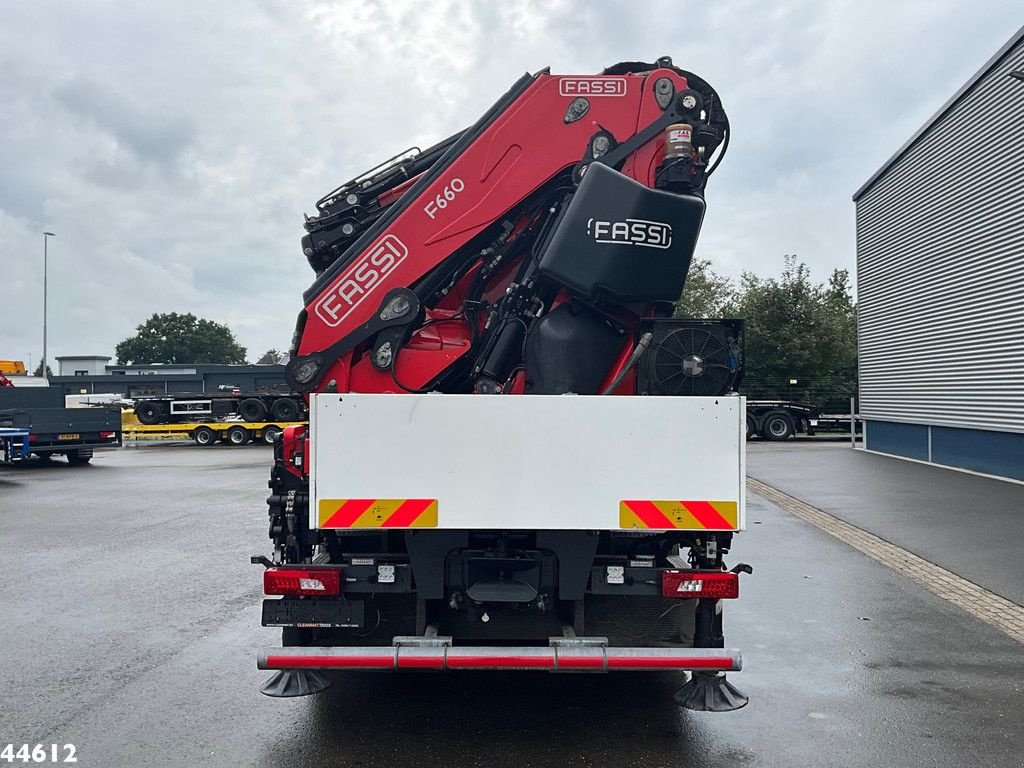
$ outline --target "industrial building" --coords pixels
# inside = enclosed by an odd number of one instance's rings
[[[856,207],[860,412],[865,421],[866,449],[1024,481],[1024,161],[1024,27],[952,96],[854,195]]]

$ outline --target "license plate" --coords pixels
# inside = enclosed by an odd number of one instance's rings
[[[272,627],[294,626],[363,628],[365,622],[364,615],[364,602],[360,600],[349,600],[342,598],[331,600],[309,598],[300,600],[283,598],[263,600],[263,608],[262,625]]]
[[[80,439],[80,433],[64,433],[58,435],[58,440],[76,440]]]

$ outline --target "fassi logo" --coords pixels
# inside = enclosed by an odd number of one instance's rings
[[[559,91],[561,96],[626,96],[626,81],[624,77],[605,77],[598,77],[562,78],[559,85]]]
[[[672,238],[672,227],[667,223],[634,219],[626,219],[622,221],[608,221],[589,218],[587,224],[587,233],[592,236],[597,243],[610,243],[627,244],[664,249],[670,247]]]
[[[315,313],[327,325],[333,327],[341,323],[375,287],[408,256],[408,248],[394,235],[386,235],[355,262],[315,305]]]

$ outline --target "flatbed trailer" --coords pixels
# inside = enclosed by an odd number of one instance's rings
[[[746,430],[747,440],[757,436],[772,441],[783,441],[799,433],[813,436],[820,432],[851,432],[851,420],[860,432],[859,417],[855,414],[822,414],[816,406],[792,401],[770,400],[748,400],[746,408]]]
[[[285,392],[244,392],[235,390],[231,391],[204,393],[178,393],[140,397],[135,399],[134,413],[140,423],[152,426],[217,421],[235,415],[250,423],[280,423],[306,420],[305,402],[299,396]]]
[[[281,433],[286,427],[306,425],[306,422],[254,422],[233,421],[229,422],[197,422],[149,425],[135,423],[123,425],[125,438],[136,439],[147,437],[188,439],[200,446],[207,446],[221,443],[238,446],[255,441],[273,445],[275,436]]]
[[[851,422],[854,424],[856,433],[861,433],[861,420],[859,414],[819,414],[812,426],[812,431],[808,434],[813,435],[819,432],[840,432],[851,433]]]

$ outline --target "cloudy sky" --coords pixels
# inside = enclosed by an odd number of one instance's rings
[[[286,348],[311,273],[299,249],[302,216],[330,188],[411,144],[425,146],[473,122],[520,74],[550,65],[554,73],[592,73],[620,60],[649,60],[666,53],[716,86],[730,115],[734,136],[727,161],[708,187],[709,210],[699,251],[727,274],[778,272],[783,254],[796,252],[822,279],[832,267],[854,267],[853,193],[1024,21],[1020,0],[924,0],[648,2],[483,2],[261,1],[146,3],[99,0],[5,0],[0,15],[0,358],[40,359],[42,317],[42,230],[54,231],[49,258],[49,354],[107,354],[152,312],[191,312],[230,325],[253,359],[269,347]]]

